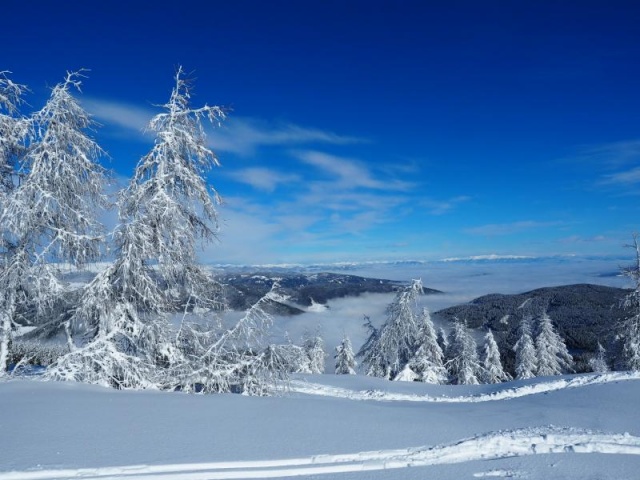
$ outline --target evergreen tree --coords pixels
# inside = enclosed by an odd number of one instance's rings
[[[325,367],[325,359],[327,355],[324,348],[324,341],[318,330],[315,335],[305,334],[305,338],[303,342],[303,348],[305,351],[309,360],[309,373],[316,374],[324,373]]]
[[[106,204],[103,194],[105,171],[97,162],[104,152],[86,132],[93,126],[93,121],[71,94],[71,89],[80,89],[81,73],[68,73],[65,81],[55,86],[45,106],[30,118],[33,131],[32,137],[20,168],[20,183],[5,199],[0,220],[2,227],[3,245],[8,246],[4,268],[0,276],[0,287],[4,294],[2,324],[16,326],[20,311],[30,309],[41,318],[46,313],[55,323],[65,319],[64,312],[54,312],[53,307],[60,303],[65,288],[59,280],[53,259],[79,266],[97,258],[102,240],[101,227],[96,220],[96,209]],[[69,322],[63,323],[71,346]],[[5,364],[0,364],[0,370],[5,370]],[[5,356],[0,352],[0,361]]]
[[[589,364],[591,367],[593,372],[600,373],[605,373],[609,371],[606,359],[606,351],[602,345],[598,341],[597,351],[596,355],[589,360]]]
[[[77,329],[89,331],[93,340],[79,352],[72,352],[49,369],[47,375],[51,378],[106,384],[120,388],[132,388],[163,384],[167,379],[163,376],[174,366],[183,364],[184,360],[166,316],[181,301],[185,311],[197,312],[220,308],[220,287],[196,262],[195,248],[198,239],[211,240],[215,235],[217,226],[215,204],[218,200],[217,193],[208,187],[203,176],[208,169],[219,164],[216,156],[206,145],[202,122],[204,116],[214,123],[225,116],[219,106],[191,109],[189,87],[179,68],[169,102],[164,105],[165,112],[157,115],[150,121],[150,128],[157,136],[153,149],[139,161],[131,181],[118,200],[120,223],[114,235],[116,258],[113,264],[96,276],[86,288],[80,304],[75,311],[71,321]]]
[[[418,336],[418,343],[419,347],[405,368],[409,368],[415,375],[415,379],[426,383],[443,384],[447,382],[447,371],[443,365],[444,356],[441,348],[438,343],[433,323],[428,309],[424,308],[420,322],[420,328]]]
[[[514,350],[516,355],[516,378],[520,380],[532,378],[536,376],[537,366],[537,360],[535,348],[531,334],[530,319],[529,317],[523,317],[520,326],[520,337],[514,346]]]
[[[422,281],[414,280],[411,285],[398,292],[394,300],[387,308],[387,321],[378,329],[374,328],[369,320],[365,325],[369,331],[369,337],[357,355],[367,367],[366,371],[367,375],[377,376],[392,379],[403,369],[414,353],[418,339],[419,327],[416,315],[414,311],[417,296],[422,293]]]
[[[356,362],[350,339],[345,335],[340,345],[336,346],[336,353],[334,358],[336,359],[335,374],[347,374],[352,375],[356,374]]]
[[[0,285],[3,293],[0,302],[0,377],[5,375],[8,361],[9,349],[14,330],[17,326],[15,319],[15,307],[18,300],[18,287],[24,276],[21,271],[15,269],[15,259],[11,259],[14,266],[13,271],[7,269],[11,253],[15,247],[6,217],[3,213],[6,207],[7,196],[14,190],[15,184],[14,180],[16,163],[22,154],[28,128],[28,122],[18,116],[18,108],[22,102],[22,97],[27,87],[12,82],[8,77],[6,72],[0,72]]]
[[[455,319],[453,332],[449,347],[450,357],[447,363],[447,367],[453,384],[479,384],[478,378],[481,373],[481,366],[478,359],[477,348],[477,344],[469,332],[465,322]]]
[[[438,338],[437,336],[438,343],[442,351],[446,358],[446,354],[449,344],[449,339],[447,334],[445,330],[441,327],[438,332]]]
[[[485,336],[485,342],[482,359],[483,372],[482,377],[484,383],[492,384],[510,380],[511,376],[504,371],[501,361],[499,350],[491,330],[489,330]]]
[[[625,298],[623,302],[623,306],[627,312],[627,316],[622,322],[620,326],[622,341],[623,341],[622,356],[627,368],[633,371],[640,371],[640,243],[638,240],[638,234],[633,234],[633,244],[629,246],[635,250],[635,263],[630,267],[623,270],[623,274],[633,282],[633,289]]]
[[[537,361],[537,376],[546,376],[559,375],[563,373],[571,371],[573,360],[567,349],[563,339],[555,330],[547,313],[545,311],[538,319],[538,325],[537,334],[535,342]]]

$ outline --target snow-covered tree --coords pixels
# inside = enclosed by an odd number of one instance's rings
[[[480,375],[482,370],[478,359],[477,348],[477,344],[469,332],[465,322],[456,319],[454,323],[453,333],[450,341],[449,350],[450,357],[446,365],[453,383],[456,384],[478,384]]]
[[[305,351],[309,360],[309,373],[318,374],[324,373],[325,367],[325,359],[327,355],[325,351],[324,342],[319,330],[314,334],[305,333],[303,343],[303,348]]]
[[[640,371],[640,244],[638,234],[633,234],[633,244],[629,246],[635,250],[635,263],[630,267],[623,270],[623,274],[633,282],[633,289],[625,298],[623,302],[627,315],[620,325],[620,333],[622,340],[622,355],[626,366],[629,370]]]
[[[405,371],[408,367],[415,375],[415,379],[426,383],[439,384],[444,384],[447,380],[447,371],[443,364],[444,356],[441,348],[438,342],[434,326],[428,309],[424,307],[420,320],[420,329],[418,335],[418,349],[410,360],[405,368],[400,375],[404,374],[403,379],[411,376]],[[402,379],[396,377],[396,381]]]
[[[511,376],[504,371],[501,361],[499,350],[492,332],[490,329],[485,336],[485,342],[483,350],[482,361],[483,370],[482,375],[483,382],[491,384],[510,380]]]
[[[7,75],[11,72],[1,71],[0,76],[0,206],[4,196],[14,189],[16,183],[14,178],[16,173],[16,165],[24,151],[27,134],[29,133],[30,122],[19,115],[19,107],[23,103],[22,97],[27,90],[26,86],[14,83]]]
[[[422,281],[413,279],[411,285],[399,291],[393,301],[387,308],[387,321],[378,329],[374,328],[368,320],[365,325],[369,331],[369,337],[356,356],[362,357],[362,363],[367,366],[366,371],[367,375],[383,377],[389,379],[394,378],[404,367],[413,355],[418,340],[419,328],[417,316],[414,312],[417,296],[423,292]]]
[[[558,375],[571,371],[573,360],[567,349],[563,339],[555,330],[552,324],[551,320],[546,311],[538,317],[537,332],[535,344],[537,363],[537,376],[547,376]]]
[[[265,395],[270,393],[280,381],[285,379],[288,371],[283,363],[278,363],[272,356],[274,346],[264,346],[266,332],[273,322],[272,317],[264,308],[274,300],[278,285],[274,284],[271,290],[247,310],[242,318],[230,328],[221,332],[215,325],[208,328],[202,328],[199,323],[192,325],[182,325],[177,335],[178,348],[181,354],[179,363],[172,365],[165,388],[208,393],[222,393],[234,391],[249,395]]]
[[[438,343],[444,355],[445,353],[446,356],[446,352],[449,346],[449,339],[447,333],[443,328],[441,326],[438,332],[438,338],[437,336]]]
[[[609,368],[606,359],[606,351],[599,341],[598,343],[596,355],[589,360],[589,364],[593,372],[600,373],[605,373],[609,371]]]
[[[6,207],[7,196],[14,190],[15,164],[23,150],[28,129],[28,122],[18,116],[18,108],[21,103],[26,87],[12,82],[8,77],[6,72],[0,72],[0,285],[4,297],[0,302],[0,377],[5,374],[9,356],[9,349],[15,326],[15,305],[18,301],[15,285],[22,273],[14,268],[11,272],[8,268],[9,256],[15,247],[6,216],[2,213]]]
[[[150,121],[149,128],[157,134],[153,149],[139,161],[131,181],[118,200],[120,223],[114,235],[116,260],[88,285],[72,319],[75,328],[91,332],[91,341],[83,349],[86,359],[78,352],[65,357],[48,371],[49,377],[110,384],[123,389],[163,384],[157,375],[169,371],[173,365],[183,365],[183,360],[165,314],[179,305],[191,313],[220,308],[220,286],[196,262],[196,244],[198,240],[210,240],[215,236],[217,227],[215,206],[219,196],[206,185],[204,175],[209,168],[218,164],[217,156],[206,146],[202,118],[217,122],[225,116],[220,106],[191,108],[189,87],[179,68],[169,102],[163,106],[165,110]],[[94,349],[101,349],[109,360],[96,365],[91,362]]]
[[[515,360],[516,364],[515,371],[517,379],[528,379],[536,376],[537,366],[537,359],[535,346],[531,334],[530,317],[523,317],[520,326],[520,336],[513,348],[515,352],[516,356]]]
[[[3,230],[3,244],[8,246],[4,268],[0,274],[0,288],[4,293],[2,324],[16,325],[20,312],[29,307],[41,316],[46,312],[53,322],[61,322],[63,317],[51,309],[59,302],[64,291],[51,260],[56,259],[79,266],[98,257],[101,240],[101,227],[96,220],[96,209],[104,205],[103,189],[105,181],[104,169],[97,162],[104,152],[87,133],[94,123],[71,93],[72,89],[80,89],[81,73],[68,73],[64,82],[55,86],[46,105],[31,117],[33,135],[20,167],[20,183],[5,199],[0,220]]]
[[[350,339],[345,334],[341,343],[335,349],[336,353],[334,357],[336,361],[335,368],[335,374],[347,374],[352,375],[356,374],[356,362]]]

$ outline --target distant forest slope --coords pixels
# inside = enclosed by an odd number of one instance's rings
[[[231,309],[236,310],[245,310],[268,292],[276,280],[279,285],[278,293],[286,297],[286,302],[272,305],[272,312],[283,315],[304,313],[303,308],[310,307],[313,303],[320,304],[325,304],[332,299],[360,295],[366,293],[392,293],[405,286],[405,282],[387,280],[332,273],[291,273],[259,272],[255,273],[224,274],[217,277],[218,281],[225,285],[227,300]],[[425,294],[443,293],[435,289],[423,288]]]
[[[590,284],[577,284],[555,287],[546,287],[523,293],[510,295],[492,294],[480,297],[467,304],[447,308],[434,313],[435,317],[449,322],[456,318],[467,321],[469,328],[480,329],[492,328],[497,338],[503,358],[507,367],[512,370],[514,356],[511,347],[517,340],[518,325],[523,317],[529,315],[535,317],[546,309],[571,352],[576,357],[578,370],[587,369],[584,364],[595,350],[599,341],[608,351],[612,359],[617,358],[616,326],[624,314],[620,303],[629,290]]]

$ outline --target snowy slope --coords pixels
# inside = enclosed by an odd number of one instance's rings
[[[271,478],[300,476],[311,478],[368,479],[521,477],[531,479],[565,478],[636,479],[640,477],[640,419],[636,409],[640,394],[640,376],[621,373],[601,375],[566,376],[489,386],[436,386],[395,383],[369,377],[321,375],[296,377],[289,393],[279,397],[260,398],[231,395],[191,395],[147,391],[123,392],[82,385],[21,380],[0,383],[0,479],[107,478],[160,479]]]

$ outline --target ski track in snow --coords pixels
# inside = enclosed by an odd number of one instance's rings
[[[614,372],[605,374],[589,375],[584,375],[572,378],[564,378],[512,388],[500,390],[492,393],[454,397],[408,394],[375,390],[356,391],[347,389],[302,381],[291,381],[290,391],[298,393],[363,401],[394,401],[444,403],[471,403],[513,399],[530,395],[540,394],[570,388],[575,388],[623,381],[640,380],[640,372]]]
[[[550,426],[507,431],[492,432],[447,445],[332,455],[319,455],[307,457],[277,460],[156,465],[142,465],[96,468],[0,472],[0,480],[35,480],[74,479],[115,480],[119,479],[170,480],[200,480],[268,478],[372,471],[458,463],[542,454],[589,453],[640,455],[640,437],[623,434],[605,434],[570,428],[558,428]],[[507,472],[501,470],[477,474],[481,476],[495,476]]]

